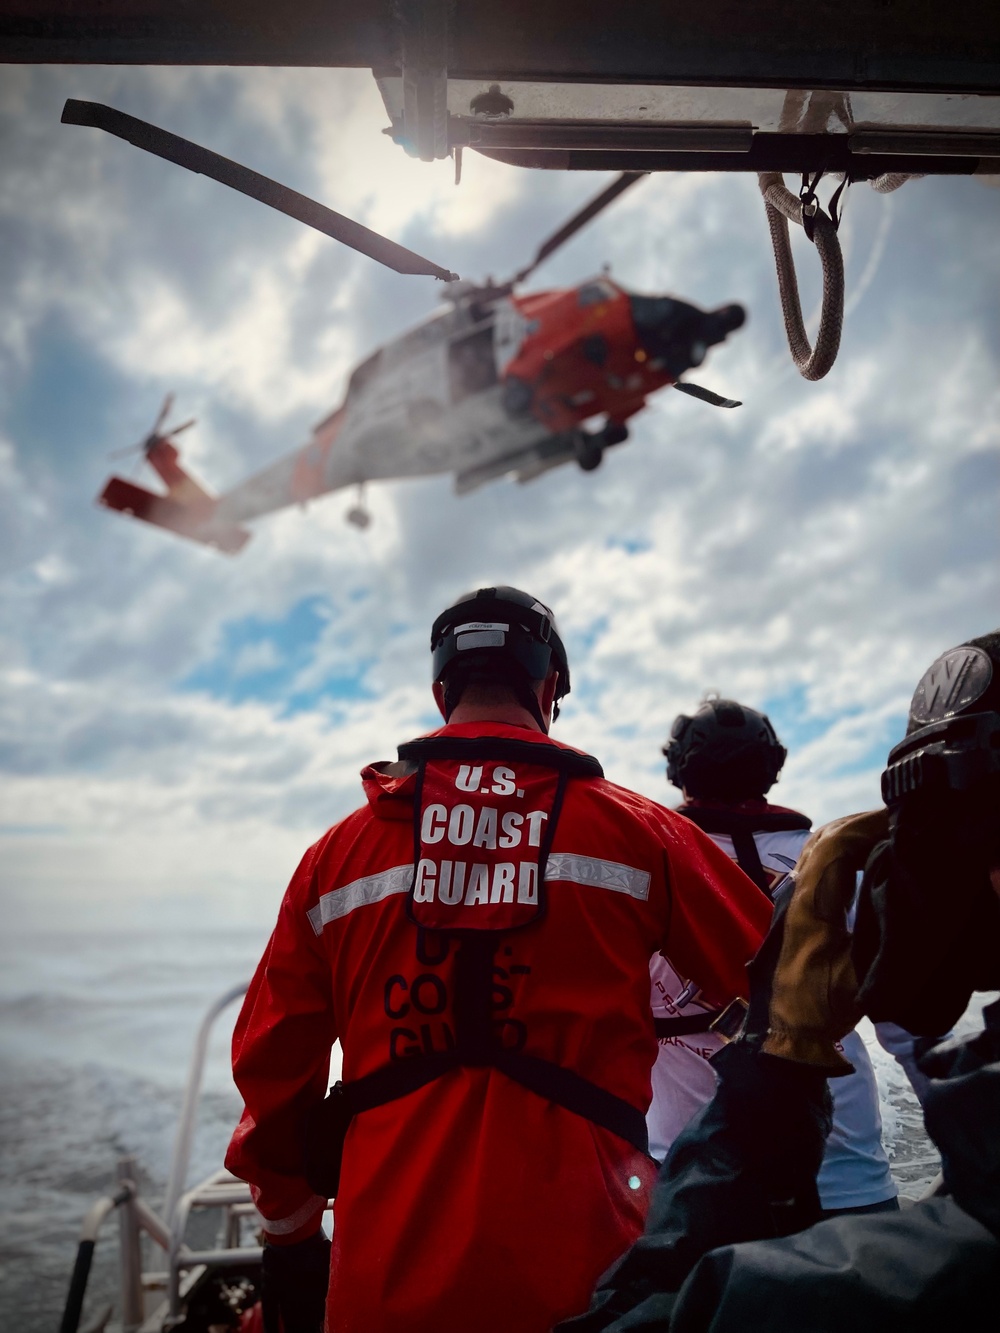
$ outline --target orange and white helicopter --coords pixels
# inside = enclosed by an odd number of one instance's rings
[[[400,271],[429,273],[448,281],[445,309],[376,351],[352,371],[343,402],[314,428],[307,443],[222,495],[214,497],[181,467],[174,439],[188,425],[167,429],[170,398],[140,449],[167,487],[160,495],[116,476],[108,481],[98,499],[103,505],[233,554],[249,540],[246,521],[341,488],[359,487],[359,500],[346,515],[358,527],[368,526],[360,489],[369,481],[452,473],[459,495],[504,475],[525,482],[572,460],[587,472],[599,466],[605,449],[628,439],[627,421],[644,407],[648,394],[669,385],[721,407],[740,405],[680,379],[746,319],[738,304],[707,312],[670,296],[638,296],[602,274],[574,288],[518,294],[515,289],[551,254],[645,173],[623,173],[545,242],[528,265],[503,284],[468,283],[329,210],[208,151],[122,113],[87,103],[69,103],[63,120],[96,125],[282,209]]]

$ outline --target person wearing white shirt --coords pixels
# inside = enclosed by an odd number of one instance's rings
[[[702,828],[770,898],[792,869],[811,830],[811,819],[797,811],[768,803],[767,794],[777,779],[787,754],[766,716],[733,700],[708,698],[693,716],[678,716],[665,747],[668,780],[683,790],[684,801],[677,811]],[[716,1079],[709,1061],[725,1040],[708,1028],[716,1015],[664,956],[658,954],[651,962],[651,1002],[659,1040],[659,1053],[652,1072],[653,1097],[647,1116],[651,1154],[661,1161],[688,1120],[714,1095]],[[855,1066],[855,1074],[830,1081],[835,1116],[818,1179],[820,1199],[825,1214],[897,1210],[898,1194],[883,1144],[877,1082],[869,1053],[858,1031],[851,1031],[842,1042],[843,1055]],[[876,1024],[879,1043],[897,1059],[920,1097],[924,1087],[912,1061],[912,1035],[891,1024]]]

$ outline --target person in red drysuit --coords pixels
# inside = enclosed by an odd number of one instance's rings
[[[698,828],[648,799],[605,780],[597,761],[547,737],[553,707],[570,689],[566,656],[549,608],[515,589],[496,587],[469,594],[439,616],[432,631],[436,701],[448,725],[400,749],[400,760],[363,769],[366,802],[311,847],[294,876],[233,1034],[234,1075],[246,1105],[225,1162],[250,1185],[265,1229],[265,1271],[292,1272],[296,1252],[316,1255],[324,1197],[306,1184],[302,1123],[324,1095],[332,1043],[340,1040],[349,1122],[336,1193],[326,1328],[332,1333],[545,1333],[557,1320],[585,1309],[595,1280],[641,1232],[657,1164],[647,1155],[644,1118],[657,1048],[649,1002],[648,961],[661,948],[720,1007],[749,992],[745,967],[769,925],[770,901]],[[296,1316],[292,1302],[283,1307],[285,1333],[319,1329],[321,1315]]]

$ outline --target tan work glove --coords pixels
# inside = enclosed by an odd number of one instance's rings
[[[888,812],[883,809],[844,817],[820,828],[807,842],[792,875],[796,884],[783,921],[783,935],[771,985],[767,1033],[760,1048],[767,1054],[822,1069],[831,1077],[851,1073],[854,1068],[836,1048],[836,1043],[852,1030],[863,1013],[857,1003],[858,982],[851,958],[851,934],[846,923],[854,900],[857,872],[863,869],[874,847],[889,836]]]

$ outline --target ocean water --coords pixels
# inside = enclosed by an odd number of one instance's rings
[[[83,1216],[93,1202],[112,1188],[117,1160],[130,1153],[138,1159],[140,1191],[159,1210],[171,1161],[176,1124],[198,1025],[210,1004],[232,986],[249,980],[267,937],[264,931],[61,933],[57,930],[6,935],[0,946],[0,1326],[23,1333],[53,1333],[58,1328]],[[191,1184],[218,1167],[241,1106],[229,1073],[229,1042],[239,1005],[235,1002],[217,1021],[209,1049],[189,1180]],[[117,1225],[113,1216],[104,1223],[96,1251],[82,1326],[110,1305],[117,1305]]]
[[[53,1333],[58,1327],[83,1216],[93,1202],[112,1187],[117,1159],[130,1153],[138,1159],[140,1189],[156,1209],[160,1206],[170,1165],[176,1123],[197,1029],[208,1006],[231,986],[248,981],[266,940],[266,930],[202,929],[90,934],[55,930],[9,933],[0,943],[0,1326],[26,1333]],[[939,1159],[923,1131],[919,1108],[896,1062],[870,1041],[881,1093],[886,1146],[903,1193],[916,1198],[936,1174]],[[241,1107],[229,1073],[229,1041],[239,1004],[234,1003],[217,1021],[207,1061],[189,1183],[217,1168]],[[81,1328],[117,1301],[117,1226],[111,1217],[101,1232]],[[966,1028],[978,1025],[978,1004],[962,1022]]]

